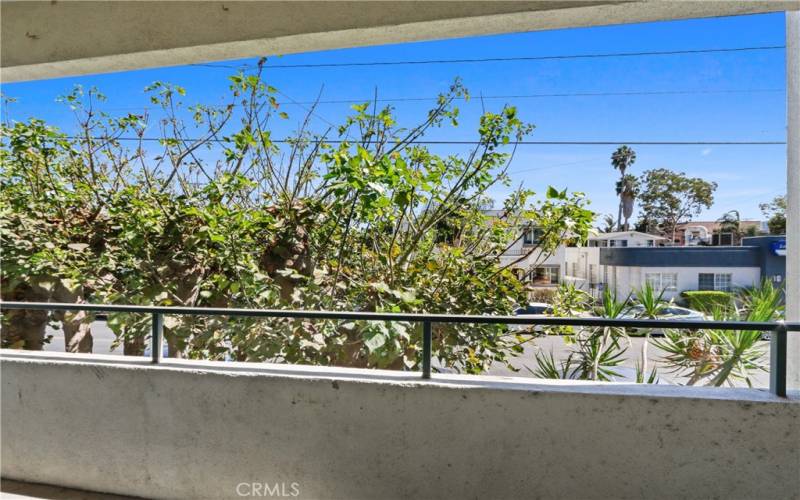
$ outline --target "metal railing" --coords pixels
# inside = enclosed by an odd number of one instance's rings
[[[336,320],[397,321],[421,323],[423,327],[422,378],[428,380],[431,376],[432,338],[432,327],[434,323],[501,324],[557,326],[614,327],[635,328],[669,328],[695,330],[712,329],[770,332],[770,393],[786,398],[787,356],[787,335],[789,331],[800,332],[800,322],[748,322],[705,320],[701,321],[642,319],[576,318],[475,315],[457,315],[445,314],[336,311],[288,310],[268,310],[224,308],[171,307],[126,305],[114,305],[0,301],[0,309],[23,310],[80,311],[103,313],[124,313],[149,314],[152,318],[151,343],[152,363],[158,364],[162,361],[164,315],[190,315],[274,318],[295,318]]]

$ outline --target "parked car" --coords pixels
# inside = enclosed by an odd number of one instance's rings
[[[537,318],[543,318],[552,317],[554,312],[552,305],[546,303],[534,302],[519,308],[515,311],[515,315],[524,317]],[[520,330],[531,331],[540,334],[549,333],[554,335],[555,331],[545,332],[545,325],[510,325],[511,330]],[[589,311],[583,311],[575,314],[576,317],[585,318],[589,318],[595,316]]]
[[[682,307],[671,305],[662,308],[661,312],[658,316],[658,319],[680,320],[691,321],[700,321],[708,319],[704,313],[694,310]],[[627,309],[620,317],[625,318],[640,318],[645,308],[640,304],[636,304]]]
[[[704,313],[695,310],[673,305],[669,305],[662,308],[661,312],[656,319],[686,321],[701,321],[709,319]],[[628,308],[620,317],[624,319],[632,319],[641,318],[645,308],[639,303]],[[629,333],[636,333],[644,330],[636,328],[630,328]],[[654,330],[652,333],[658,334],[663,333],[661,330]]]
[[[531,302],[517,309],[514,314],[517,316],[528,318],[545,318],[551,316],[553,313],[553,309],[550,304],[538,302]],[[509,327],[513,330],[523,331],[531,331],[537,333],[543,333],[543,325],[532,325],[516,324]]]
[[[524,307],[520,308],[515,311],[515,315],[533,316],[544,315],[551,315],[553,312],[552,306],[550,304],[538,302],[527,303]]]

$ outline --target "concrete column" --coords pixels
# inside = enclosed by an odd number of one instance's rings
[[[786,268],[786,321],[800,321],[800,11],[786,11],[786,17],[787,131],[787,220],[786,235],[787,241]],[[788,351],[788,366],[787,387],[800,390],[800,333],[789,334]]]

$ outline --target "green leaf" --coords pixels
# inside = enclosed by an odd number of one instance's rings
[[[365,335],[365,345],[370,352],[374,352],[384,346],[386,342],[386,338],[380,331],[374,331],[366,330],[372,334],[370,336]]]

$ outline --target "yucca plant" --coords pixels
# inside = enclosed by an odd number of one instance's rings
[[[784,313],[783,298],[783,290],[781,286],[777,287],[768,279],[763,279],[758,285],[748,289],[739,290],[738,297],[741,304],[740,315],[747,314],[753,311],[760,311],[756,314],[763,315],[771,311],[775,312],[772,319],[776,320],[782,318]]]
[[[606,326],[593,329],[586,329],[589,333],[588,337],[578,339],[578,343],[581,347],[581,365],[584,371],[589,373],[592,380],[607,380],[612,376],[620,376],[611,369],[618,365],[625,359],[621,357],[629,346],[622,346],[620,340],[629,341],[625,328],[619,327]],[[602,303],[594,312],[603,318],[612,319],[619,318],[630,306],[630,295],[619,301],[616,292],[612,293],[607,287],[604,291]]]
[[[573,379],[609,381],[621,375],[614,369],[624,361],[624,354],[628,347],[624,341],[628,340],[625,328],[608,326],[593,328],[580,328],[572,330],[573,334],[564,338],[565,342],[572,344],[572,349],[565,361],[557,362],[552,353],[536,353],[537,368],[529,371],[540,378]],[[612,319],[620,317],[630,305],[630,295],[620,302],[615,295],[606,289],[602,303],[595,311],[597,315]]]
[[[525,368],[536,377],[548,379],[569,379],[575,371],[572,367],[573,361],[573,355],[571,354],[564,361],[557,362],[552,351],[548,353],[538,352],[535,355],[537,365],[536,369]]]
[[[624,333],[620,335],[611,333],[619,327],[605,327],[596,329],[586,336],[578,335],[576,339],[577,350],[575,354],[577,359],[574,371],[578,374],[577,378],[582,379],[608,381],[620,376],[614,369],[624,361],[624,355],[628,346],[621,343]]]
[[[644,286],[635,293],[636,299],[638,303],[641,307],[641,311],[637,314],[637,318],[648,319],[657,319],[663,312],[667,304],[663,299],[664,290],[657,292],[649,282],[646,282]],[[636,369],[637,373],[637,382],[641,383],[644,382],[644,375],[648,369],[648,360],[647,356],[652,330],[650,329],[645,329],[645,339],[642,345],[641,356],[641,361],[637,363]],[[647,380],[655,380],[656,376],[655,366]]]
[[[642,383],[655,384],[659,382],[658,374],[658,370],[656,366],[654,366],[645,380],[645,376],[646,372],[644,368],[641,363],[637,360],[635,364],[636,380],[637,383]]]
[[[752,386],[751,373],[758,370],[769,371],[765,359],[766,349],[759,343],[763,333],[759,331],[739,331],[719,329],[709,329],[692,332],[668,329],[663,339],[654,341],[654,345],[667,352],[664,362],[672,366],[672,373],[688,377],[687,385],[694,385],[703,382],[711,386],[734,385],[736,380],[743,380],[748,386]],[[781,305],[772,293],[768,293],[760,286],[743,292],[743,302],[747,307],[725,315],[716,314],[714,320],[724,320],[762,322],[771,321],[780,316]]]

